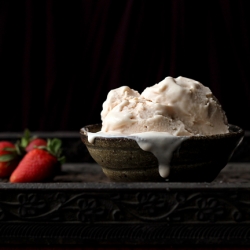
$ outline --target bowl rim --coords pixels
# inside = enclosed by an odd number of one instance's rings
[[[228,124],[229,130],[229,132],[227,133],[222,134],[206,135],[201,135],[183,136],[179,136],[180,138],[183,137],[188,139],[186,140],[192,139],[196,140],[209,139],[215,139],[231,137],[234,135],[236,136],[240,136],[243,138],[245,134],[245,131],[240,127],[236,125],[232,124]],[[95,139],[104,140],[118,140],[120,141],[121,139],[128,140],[132,140],[134,139],[124,136],[118,136],[120,135],[114,137],[110,137],[96,136]],[[101,128],[102,124],[101,123],[97,123],[95,124],[90,124],[85,126],[80,129],[80,135],[84,137],[87,137],[87,133],[89,132],[89,127],[98,126],[100,126]]]

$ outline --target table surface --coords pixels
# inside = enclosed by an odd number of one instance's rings
[[[7,179],[2,179],[0,183],[0,245],[7,246],[11,249],[17,249],[18,244],[24,249],[31,249],[38,246],[49,249],[79,249],[84,246],[88,249],[141,249],[154,249],[159,248],[170,249],[174,247],[180,249],[226,249],[230,246],[236,249],[250,247],[250,199],[250,163],[244,163],[230,162],[212,183],[170,183],[166,182],[158,183],[115,183],[108,180],[97,164],[89,163],[80,163],[64,164],[60,175],[56,176],[52,182],[38,183],[10,184]]]

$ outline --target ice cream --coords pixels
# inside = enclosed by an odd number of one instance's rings
[[[96,137],[124,137],[136,140],[138,144],[143,150],[152,152],[158,160],[159,166],[159,173],[163,178],[167,178],[170,172],[170,165],[172,154],[181,144],[185,140],[191,136],[198,136],[220,134],[224,134],[229,132],[229,128],[227,118],[223,109],[218,101],[212,93],[210,89],[199,82],[191,79],[179,76],[179,78],[167,77],[157,84],[147,88],[140,94],[126,85],[112,90],[108,93],[106,101],[103,104],[103,109],[101,113],[102,127],[100,132],[94,133],[88,133],[88,138],[89,142],[93,143]]]
[[[146,132],[151,131],[162,132],[166,132],[176,136],[204,135],[223,134],[228,132],[228,125],[226,115],[218,101],[212,93],[210,89],[199,82],[188,78],[182,77],[175,78],[167,77],[165,79],[151,87],[146,88],[141,94],[127,86],[123,86],[119,88],[110,91],[105,102],[103,104],[103,109],[101,113],[102,125],[102,132],[109,133],[115,133],[126,134]]]

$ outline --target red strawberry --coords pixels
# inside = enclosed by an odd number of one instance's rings
[[[33,136],[32,137],[29,130],[27,129],[25,129],[23,137],[21,137],[21,141],[18,143],[20,143],[20,147],[24,155],[27,151],[28,152],[34,148],[40,146],[45,146],[47,145],[47,141],[45,139],[39,138],[35,135]]]
[[[0,141],[0,149],[2,149],[8,147],[14,148],[15,146],[12,142],[8,141]]]
[[[20,162],[17,167],[11,175],[10,178],[10,182],[14,183],[27,182],[41,182],[49,179],[54,176],[58,168],[64,160],[64,157],[61,157],[61,140],[58,139],[48,140],[47,146],[42,146],[35,148],[28,152],[26,154]]]
[[[17,166],[20,160],[20,158],[19,153],[16,147],[12,142],[6,141],[1,141],[0,144],[0,178],[2,178],[9,177],[14,170]]]
[[[36,139],[32,139],[25,148],[25,151],[28,152],[32,150],[33,148],[41,146],[45,146],[47,145],[47,141],[41,138],[34,138]]]

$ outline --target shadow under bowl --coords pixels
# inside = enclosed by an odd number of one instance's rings
[[[209,136],[192,136],[182,142],[180,146],[173,152],[170,164],[170,173],[167,179],[162,178],[159,174],[157,158],[150,152],[141,149],[135,140],[126,138],[112,138],[96,137],[93,143],[88,142],[88,132],[94,133],[101,130],[101,124],[94,124],[83,127],[80,131],[81,140],[86,146],[92,158],[101,166],[104,173],[111,181],[122,182],[153,182],[157,181],[184,182],[210,182],[214,180],[229,161],[235,150],[242,140],[244,136],[244,132],[240,127],[229,124],[229,133]]]

